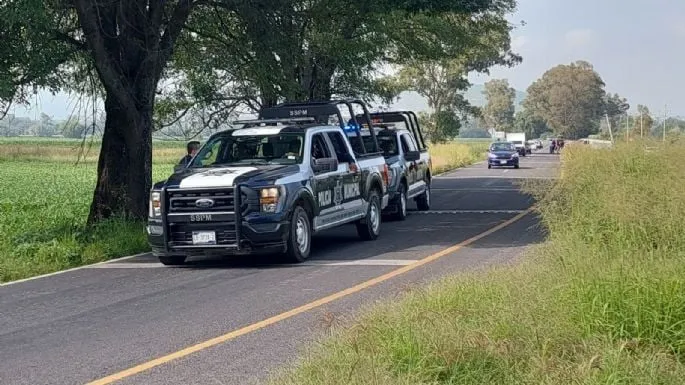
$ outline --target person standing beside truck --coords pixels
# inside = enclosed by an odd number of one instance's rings
[[[200,147],[200,142],[198,141],[191,141],[187,143],[187,154],[179,161],[179,165],[184,166],[188,165],[188,164],[192,159],[195,154],[196,154]]]

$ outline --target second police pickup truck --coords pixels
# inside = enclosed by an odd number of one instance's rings
[[[389,181],[389,171],[376,140],[375,129],[370,132],[372,140],[362,141],[349,135],[361,128],[352,105],[361,105],[365,121],[372,122],[363,101],[344,101],[300,104],[284,104],[261,110],[257,120],[235,122],[245,126],[213,134],[205,143],[187,166],[175,171],[167,180],[155,184],[150,194],[150,205],[147,232],[153,254],[165,265],[181,265],[191,256],[250,254],[259,251],[285,253],[291,262],[302,262],[310,256],[312,235],[316,232],[349,223],[354,223],[360,238],[374,241],[380,234],[381,212],[388,204],[387,186]],[[346,125],[338,105],[346,106],[352,118]],[[329,124],[331,118],[338,121],[339,125]]]
[[[373,125],[382,129],[376,133],[377,139],[390,170],[390,182],[388,187],[389,199],[389,204],[383,213],[392,215],[395,219],[404,220],[407,216],[407,203],[409,199],[414,199],[419,210],[425,211],[430,209],[431,180],[431,159],[421,131],[416,114],[410,111],[393,111],[389,112],[375,112],[370,114]],[[373,140],[369,131],[365,130],[361,132],[368,142]],[[359,121],[361,116],[357,116]]]

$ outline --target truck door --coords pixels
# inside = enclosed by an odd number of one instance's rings
[[[350,152],[342,133],[335,131],[327,132],[327,137],[340,164],[339,173],[342,183],[342,205],[348,219],[365,214],[365,212],[362,208],[362,171]]]
[[[411,196],[416,188],[417,176],[417,161],[407,161],[404,155],[411,151],[417,151],[416,147],[408,134],[402,133],[400,136],[400,143],[402,150],[403,154],[402,158],[405,164],[405,174],[407,179],[408,187],[407,195]]]
[[[319,216],[331,211],[334,206],[334,187],[338,170],[317,170],[314,166],[316,159],[331,158],[333,155],[323,135],[319,133],[312,135],[310,147],[310,157],[312,165],[313,174],[312,183],[312,191],[317,204]]]
[[[415,182],[419,183],[425,180],[429,165],[428,162],[429,156],[427,152],[421,152],[420,159],[415,162],[416,171],[415,178]],[[402,134],[405,136],[409,146],[413,151],[417,151],[419,148],[415,137],[407,134]]]
[[[336,168],[338,169],[318,171],[313,167],[312,189],[318,208],[318,214],[314,219],[314,226],[315,230],[319,230],[335,226],[346,221],[346,215],[343,204],[343,178],[345,166],[341,164]],[[311,160],[313,165],[316,159],[329,158],[336,158],[336,154],[332,150],[329,139],[322,133],[317,133],[312,136],[310,152]]]

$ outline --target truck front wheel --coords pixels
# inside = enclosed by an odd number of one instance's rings
[[[290,226],[290,232],[287,244],[287,252],[286,252],[288,260],[294,263],[304,262],[309,257],[311,249],[311,242],[312,238],[311,223],[307,212],[303,207],[298,205],[294,209]]]
[[[378,190],[374,189],[369,192],[368,200],[369,204],[367,211],[366,217],[356,223],[357,233],[364,240],[374,240],[378,238],[380,232],[381,218],[381,211],[380,198]]]

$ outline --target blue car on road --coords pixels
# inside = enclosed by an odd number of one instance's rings
[[[488,152],[488,169],[495,167],[513,167],[517,169],[519,168],[519,155],[515,145],[511,142],[495,142],[490,145]]]

